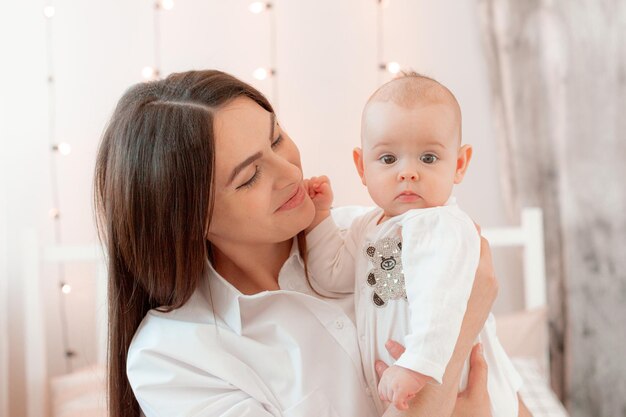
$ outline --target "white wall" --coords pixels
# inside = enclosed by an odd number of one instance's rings
[[[4,215],[0,221],[7,220],[3,237],[7,243],[3,253],[7,262],[2,272],[6,274],[7,302],[1,305],[7,310],[8,326],[8,367],[10,382],[10,404],[8,416],[26,416],[25,402],[24,363],[23,301],[25,296],[20,274],[19,251],[19,237],[21,229],[38,225],[44,201],[43,197],[47,166],[45,162],[46,148],[46,113],[44,28],[41,21],[41,6],[30,2],[12,2],[3,6],[3,11],[0,15],[1,62],[0,73],[0,135],[2,159],[2,174],[4,186],[3,199]],[[46,229],[40,231],[45,235]]]
[[[376,1],[349,0],[312,2],[279,0],[274,2],[277,23],[278,97],[272,97],[272,80],[255,81],[250,74],[257,67],[270,65],[269,14],[253,15],[247,11],[248,0],[178,0],[174,9],[161,15],[161,73],[213,67],[226,70],[261,88],[277,106],[280,121],[300,147],[306,176],[327,173],[333,181],[337,204],[371,204],[352,167],[351,150],[359,141],[359,116],[365,100],[378,85],[379,74],[376,56]],[[63,243],[88,244],[96,241],[92,218],[91,187],[93,165],[99,137],[117,99],[130,84],[141,81],[141,68],[153,64],[153,2],[57,0],[53,27],[54,55],[57,95],[57,138],[73,145],[71,155],[57,159],[61,202]],[[491,120],[486,71],[481,50],[474,0],[390,0],[385,13],[386,59],[399,61],[442,81],[456,94],[463,109],[464,140],[474,145],[475,155],[468,176],[456,192],[463,206],[483,226],[507,224],[498,188],[498,175]],[[6,178],[6,214],[9,220],[6,235],[12,243],[24,227],[36,225],[44,242],[52,243],[52,224],[47,214],[51,204],[47,134],[47,106],[44,2],[13,2],[1,13],[2,99],[0,133]],[[10,415],[23,415],[23,320],[20,301],[25,297],[20,279],[17,246],[10,243],[6,250],[9,302],[9,344],[12,404]],[[67,298],[71,345],[80,352],[73,366],[78,367],[95,359],[95,340],[88,337],[93,328],[93,283],[85,279],[92,272],[85,265],[70,265],[66,277],[75,289]],[[56,270],[44,269],[49,287],[45,288],[51,374],[64,373],[60,336],[59,299]],[[521,306],[519,284],[503,277],[498,309]],[[515,269],[515,256],[509,256],[497,267],[506,273]]]
[[[9,416],[8,401],[9,373],[8,364],[9,353],[8,310],[8,284],[7,251],[8,247],[7,218],[6,208],[7,204],[6,179],[7,174],[5,170],[6,156],[4,153],[0,153],[0,415],[5,416]],[[0,121],[0,132],[4,122]]]

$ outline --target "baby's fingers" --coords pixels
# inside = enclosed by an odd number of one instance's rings
[[[310,198],[312,198],[314,197],[316,193],[310,179],[305,179],[304,181],[303,179],[303,184]]]
[[[395,391],[393,394],[393,399],[392,401],[395,407],[399,410],[404,410],[408,409],[408,396],[406,392],[402,391]]]
[[[330,185],[327,183],[321,183],[317,188],[317,192],[325,196],[332,196],[332,191]]]
[[[324,175],[318,177],[316,177],[317,181],[317,182],[321,183],[325,183],[330,184],[330,180],[328,176]]]

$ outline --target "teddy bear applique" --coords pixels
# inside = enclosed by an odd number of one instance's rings
[[[367,272],[367,284],[373,288],[372,301],[376,307],[385,307],[389,300],[407,299],[406,290],[401,257],[402,245],[401,239],[396,237],[386,237],[375,242],[366,244],[365,249],[365,254],[374,267]]]

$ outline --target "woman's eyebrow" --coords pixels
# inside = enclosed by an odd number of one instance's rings
[[[262,152],[258,152],[247,158],[241,163],[236,166],[233,170],[227,184],[228,187],[233,181],[238,174],[249,165],[251,164],[258,159],[262,157]]]
[[[258,159],[262,157],[262,152],[256,152],[256,153],[247,158],[242,162],[236,166],[233,170],[229,179],[227,183],[227,187],[231,184],[237,175],[244,169]],[[271,112],[270,119],[271,126],[270,129],[270,134],[269,138],[270,142],[274,139],[273,138],[275,127],[275,114]]]

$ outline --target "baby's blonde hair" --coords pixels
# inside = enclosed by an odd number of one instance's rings
[[[400,73],[397,77],[379,87],[370,97],[366,105],[372,102],[384,102],[391,101],[398,105],[405,107],[411,107],[420,102],[444,102],[449,101],[458,107],[458,103],[455,96],[450,90],[433,78],[420,74],[414,71],[405,71]]]
[[[450,105],[458,116],[460,130],[461,126],[461,112],[459,103],[453,93],[446,87],[433,78],[423,75],[411,70],[402,72],[392,80],[384,84],[375,91],[369,98],[364,108],[362,115],[362,123],[365,119],[370,104],[378,102],[391,102],[399,106],[407,108],[411,108],[419,104],[429,103],[433,103]]]

